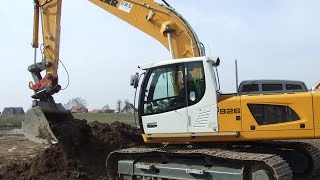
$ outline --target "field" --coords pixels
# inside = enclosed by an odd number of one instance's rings
[[[144,145],[141,139],[136,128],[125,124],[135,125],[133,114],[82,114],[78,113],[74,115],[76,122],[76,129],[61,129],[60,131],[65,132],[66,136],[72,136],[71,142],[61,142],[57,145],[46,145],[36,144],[26,139],[23,135],[19,134],[12,135],[12,134],[1,135],[1,127],[0,130],[0,142],[1,146],[0,151],[0,179],[91,179],[107,179],[104,167],[106,156],[112,151],[116,149]],[[0,116],[1,126],[7,125],[7,127],[16,128],[21,122],[23,116],[6,116]],[[320,148],[320,141],[316,140],[310,140],[309,142]],[[320,179],[318,176],[311,179],[317,180]]]
[[[127,124],[135,125],[133,114],[125,114],[120,113],[116,114],[74,114],[75,119],[81,120],[72,120],[75,122],[73,127],[59,127],[60,132],[66,137],[60,139],[70,139],[65,142],[61,141],[56,145],[46,145],[36,144],[28,140],[21,134],[8,133],[8,129],[13,129],[20,128],[23,116],[1,116],[0,137],[0,142],[1,146],[0,153],[0,179],[92,179],[106,179],[105,163],[106,157],[110,152],[116,149],[136,146],[142,143],[142,139],[138,133],[137,129]]]
[[[25,115],[0,115],[0,128],[3,127],[20,127],[21,125],[21,121],[23,120],[24,116]]]
[[[135,121],[134,114],[132,113],[73,113],[74,118],[82,120],[83,119],[87,120],[89,122],[98,121],[104,123],[111,123],[117,121],[125,123],[133,126],[135,125]],[[0,129],[3,128],[17,127],[21,127],[21,123],[24,117],[24,115],[0,115]],[[138,122],[138,117],[137,119],[137,124]]]
[[[94,113],[96,114],[88,113],[74,113],[73,116],[77,119],[84,119],[90,122],[97,121],[104,123],[111,123],[117,121],[132,125],[133,127],[135,124],[134,114],[132,113]],[[137,124],[138,122],[138,117],[137,119]]]
[[[29,141],[22,135],[0,135],[0,142],[1,146],[0,151],[0,160],[1,158],[0,165],[0,169],[4,166],[9,164],[12,163],[17,163],[25,161],[37,155],[37,153],[49,147],[48,145],[37,144]]]
[[[48,145],[34,144],[36,143],[31,142],[25,138],[22,134],[18,134],[12,133],[8,133],[8,130],[19,128],[21,128],[21,123],[25,115],[0,115],[0,142],[1,146],[0,151],[0,168],[9,163],[23,161],[27,160],[26,159],[34,157],[38,152],[43,150],[49,147]],[[95,114],[85,113],[75,113],[73,115],[75,119],[80,119],[80,120],[84,119],[90,122],[98,121],[102,123],[112,123],[116,121],[125,123],[134,126],[135,124],[134,119],[134,115],[131,113],[99,113]]]

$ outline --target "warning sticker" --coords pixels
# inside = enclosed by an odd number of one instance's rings
[[[119,4],[119,9],[128,13],[130,13],[131,10],[133,6],[131,3],[125,1],[121,1],[120,6]]]

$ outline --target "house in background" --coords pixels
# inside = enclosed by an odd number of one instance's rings
[[[95,113],[93,114],[100,113],[101,110],[99,109],[94,109],[88,112],[91,113]]]
[[[134,105],[130,103],[126,103],[126,104],[122,110],[121,109],[121,113],[132,113],[137,112],[137,109],[133,106]]]
[[[74,106],[70,109],[71,113],[88,113],[88,109],[84,106]]]
[[[93,110],[89,112],[91,113],[115,113],[115,110],[109,109],[93,109]]]
[[[105,113],[115,113],[115,110],[113,109],[107,109],[102,111]]]
[[[3,110],[2,115],[21,115],[25,114],[24,109],[21,107],[5,107]]]

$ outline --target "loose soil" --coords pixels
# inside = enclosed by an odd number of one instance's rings
[[[45,150],[45,149],[49,147],[48,145],[43,145],[34,143],[25,138],[23,135],[0,135],[0,169],[1,169],[5,166],[11,163],[18,163],[24,161],[26,161],[35,156],[40,152]]]
[[[137,129],[129,125],[123,123],[115,122],[111,124],[101,123],[96,121],[89,123],[85,120],[73,120],[61,126],[52,126],[60,143],[52,145],[42,145],[33,143],[29,141],[23,136],[0,136],[0,179],[10,179],[14,180],[18,179],[39,179],[43,180],[60,179],[108,179],[106,173],[105,164],[106,158],[111,151],[122,148],[142,146],[143,142],[139,134]],[[306,140],[305,142],[311,143],[320,148],[320,140]],[[319,179],[319,176],[313,179]]]
[[[53,130],[56,134],[60,143],[52,145],[34,157],[29,157],[30,161],[14,162],[0,168],[0,179],[50,179],[107,179],[106,174],[105,163],[107,155],[112,151],[116,149],[142,145],[143,141],[138,133],[137,129],[123,123],[115,122],[111,124],[96,122],[89,123],[85,120],[73,120],[73,123],[67,123],[62,126],[53,126]]]

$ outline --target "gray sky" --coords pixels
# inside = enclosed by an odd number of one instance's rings
[[[314,0],[270,0],[266,1],[248,0],[243,1],[231,0],[224,1],[208,0],[178,1],[168,0],[171,5],[188,20],[207,49],[207,55],[220,55],[222,62],[219,70],[223,92],[235,92],[234,58],[238,59],[239,66],[240,80],[253,79],[282,79],[301,80],[305,82],[309,88],[317,82],[320,78],[317,73],[320,66],[320,10],[320,1]],[[137,66],[146,62],[163,60],[171,57],[165,48],[152,38],[85,0],[79,1],[69,0],[63,2],[61,43],[60,58],[66,66],[69,72],[71,80],[70,88],[55,95],[56,102],[66,103],[70,98],[81,97],[87,100],[89,109],[100,108],[106,104],[115,107],[117,99],[127,99],[133,101],[134,90],[129,86],[130,75],[138,71]],[[16,1],[10,1],[0,0],[0,48],[1,68],[0,75],[2,84],[0,91],[0,111],[7,106],[22,106],[26,108],[30,107],[32,91],[28,89],[28,82],[33,79],[27,69],[28,65],[33,64],[33,49],[31,48],[33,8],[32,0]],[[60,84],[64,87],[67,83],[66,73],[60,65]]]

